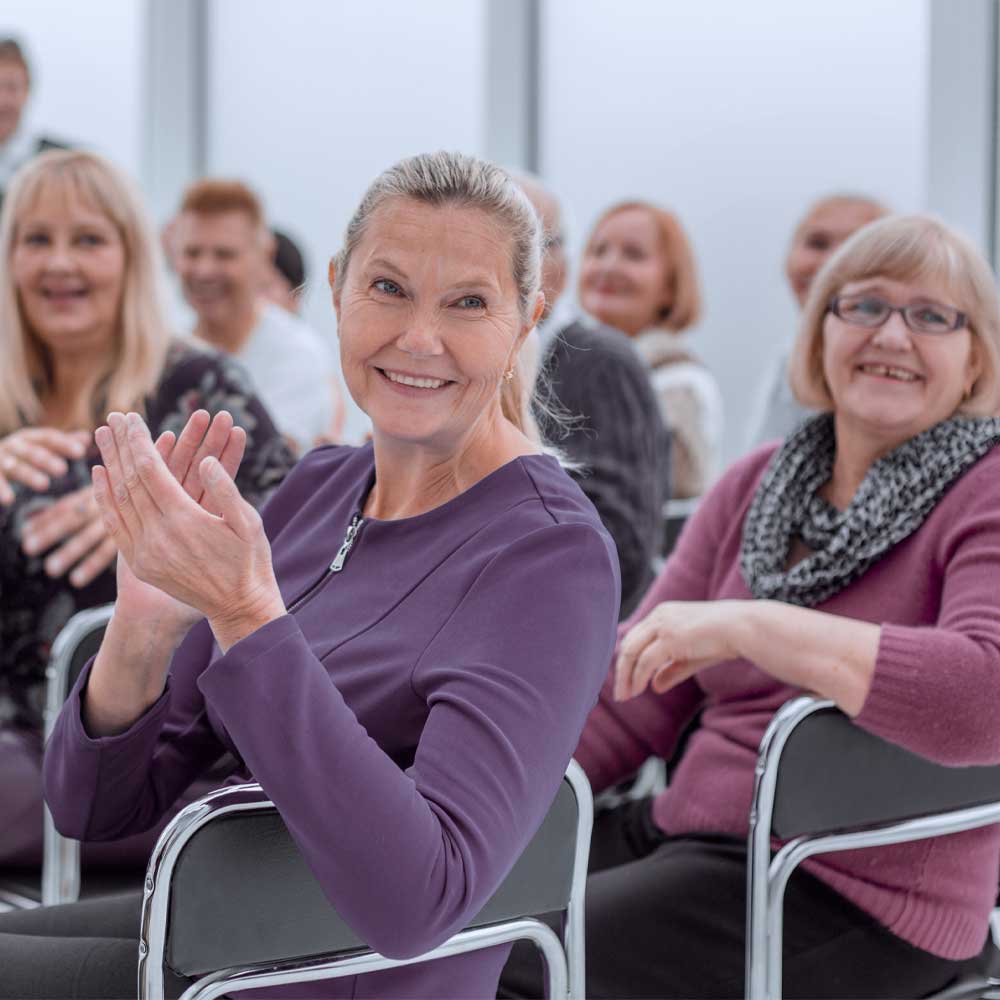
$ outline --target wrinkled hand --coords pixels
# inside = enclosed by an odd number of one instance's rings
[[[738,655],[731,639],[735,629],[741,623],[748,601],[712,601],[708,602],[665,602],[654,608],[649,615],[629,631],[621,642],[615,668],[614,697],[620,701],[639,696],[649,685],[657,693],[665,692],[702,669]]]
[[[241,497],[231,475],[235,472],[234,451],[245,447],[245,436],[225,413],[228,438],[220,453],[191,454],[188,474],[181,482],[164,457],[164,449],[155,447],[139,414],[113,413],[95,435],[105,465],[94,469],[94,493],[108,531],[136,580],[151,586],[210,619],[213,624],[251,615],[275,617],[285,612],[271,566],[270,550],[258,512]]]
[[[219,459],[230,475],[235,476],[244,453],[246,441],[245,431],[233,425],[231,415],[223,410],[213,418],[203,409],[193,413],[177,439],[172,432],[166,432],[158,438],[155,448],[173,477],[190,497],[199,503],[205,503],[205,492],[198,467],[203,459],[211,456]],[[203,617],[200,612],[137,578],[124,558],[117,560],[116,614],[123,613],[130,622],[150,623],[158,634],[182,634]],[[106,471],[94,469],[95,484],[94,497],[97,505],[97,481]],[[101,510],[102,527],[111,539],[107,520]]]
[[[49,428],[37,427],[18,430],[0,438],[0,504],[6,506],[14,502],[12,483],[20,483],[38,492],[48,490],[52,478],[64,475],[68,470],[67,459],[83,458],[91,436],[89,432],[82,431],[66,432]]]
[[[109,538],[93,494],[93,486],[86,486],[67,495],[27,519],[21,546],[26,555],[37,555],[59,545],[44,561],[45,572],[51,577],[58,578],[68,573],[71,585],[78,588],[86,586],[114,561],[117,551],[114,541]]]

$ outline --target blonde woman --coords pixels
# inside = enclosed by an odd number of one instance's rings
[[[215,354],[171,339],[158,299],[159,250],[137,195],[115,167],[91,153],[59,151],[40,156],[17,173],[8,191],[0,221],[0,613],[0,798],[5,802],[5,822],[0,825],[0,864],[37,863],[42,829],[40,763],[44,671],[52,639],[77,610],[115,600],[115,546],[98,515],[89,470],[99,459],[92,432],[112,409],[141,410],[156,434],[184,449],[212,449],[216,440],[227,439],[234,420],[246,438],[246,455],[237,477],[250,501],[258,504],[285,477],[292,457],[238,369]],[[178,436],[196,410],[197,416],[179,441]],[[194,477],[187,484],[193,493],[199,488]]]
[[[597,221],[585,247],[579,278],[579,302],[586,313],[627,335],[647,364],[661,410],[673,438],[670,484],[672,497],[685,498],[699,496],[713,480],[722,431],[723,413],[721,393],[713,375],[695,353],[687,335],[700,318],[702,304],[696,263],[690,242],[677,216],[659,206],[645,201],[627,201],[611,207]]]
[[[234,781],[254,777],[270,795],[332,904],[360,937],[386,956],[418,955],[445,940],[480,910],[525,847],[548,809],[601,683],[613,645],[620,587],[614,546],[585,496],[538,441],[523,416],[532,391],[520,368],[521,348],[542,311],[539,222],[522,192],[499,167],[460,154],[438,153],[404,159],[375,179],[352,218],[330,274],[346,386],[373,423],[369,446],[315,448],[296,467],[259,517],[217,461],[202,462],[213,518],[178,486],[137,414],[114,413],[97,434],[105,465],[94,470],[97,498],[122,549],[118,603],[100,651],[67,701],[45,754],[46,799],[64,833],[96,839],[152,824],[185,785],[229,745],[242,761]],[[28,916],[0,915],[0,997],[133,996],[141,892]],[[311,997],[493,998],[507,949],[501,948],[309,986]],[[154,644],[139,639],[155,621],[160,631]],[[123,489],[134,503],[112,502]]]

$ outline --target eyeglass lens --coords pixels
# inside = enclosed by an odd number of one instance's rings
[[[898,308],[875,296],[845,296],[837,299],[834,311],[843,320],[855,325],[874,328],[885,324],[894,311],[900,311],[908,327],[916,332],[939,333],[949,332],[960,328],[964,318],[960,311],[951,307],[930,303],[916,303]]]

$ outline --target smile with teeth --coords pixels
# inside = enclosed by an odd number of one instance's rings
[[[919,380],[920,376],[906,370],[886,365],[876,364],[863,364],[858,366],[859,370],[867,374],[890,378],[896,380],[906,382],[914,382]]]
[[[429,377],[415,377],[383,369],[379,369],[386,378],[393,382],[400,384],[423,389],[437,389],[449,383],[447,380]]]

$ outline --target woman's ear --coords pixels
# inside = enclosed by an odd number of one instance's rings
[[[965,393],[964,399],[971,395],[972,388],[983,372],[982,348],[978,336],[972,335],[970,339],[970,347],[969,356],[966,365],[966,372],[964,386]]]
[[[536,327],[543,314],[545,309],[546,299],[544,292],[540,290],[537,295],[535,306],[529,326],[529,331]],[[527,335],[527,330],[522,337]]]
[[[341,290],[338,288],[336,280],[337,275],[335,258],[331,258],[328,267],[328,280],[332,293],[333,304],[336,316],[339,324],[340,312],[340,308]]]

